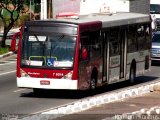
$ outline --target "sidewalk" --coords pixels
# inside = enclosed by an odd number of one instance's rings
[[[11,52],[10,50],[10,52],[0,55],[0,59],[10,56],[14,54],[14,52]]]
[[[143,95],[119,101],[98,106],[88,110],[73,114],[64,116],[53,120],[160,120],[160,95],[159,86],[158,89],[156,88],[157,90]]]
[[[1,55],[0,56],[0,64],[2,64],[7,61],[9,60],[13,60],[16,61],[17,59],[17,54],[12,52],[9,52],[9,53]]]

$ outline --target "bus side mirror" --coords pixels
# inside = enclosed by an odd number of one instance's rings
[[[88,55],[87,49],[86,48],[82,48],[82,59],[85,60],[87,59]]]
[[[10,50],[13,52],[17,51],[16,50],[16,37],[18,37],[20,35],[18,31],[17,33],[15,33],[12,37]]]
[[[14,39],[11,40],[11,45],[10,49],[13,53],[15,51],[16,45],[16,40]]]

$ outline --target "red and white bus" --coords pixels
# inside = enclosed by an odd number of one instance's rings
[[[151,36],[151,25],[150,16],[148,15],[136,13],[117,13],[108,15],[106,14],[96,14],[79,16],[76,18],[70,18],[51,20],[45,20],[33,21],[25,22],[21,30],[21,34],[19,44],[17,66],[17,86],[21,88],[33,88],[34,90],[53,89],[81,90],[92,89],[106,84],[110,84],[126,80],[133,82],[136,76],[150,70],[150,58]]]

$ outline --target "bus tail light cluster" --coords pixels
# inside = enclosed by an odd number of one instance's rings
[[[73,74],[73,71],[72,71],[68,73],[63,77],[61,78],[63,79],[71,79]]]

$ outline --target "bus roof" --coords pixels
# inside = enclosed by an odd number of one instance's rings
[[[133,13],[129,13],[125,12],[127,13],[122,13],[108,14],[96,13],[98,14],[83,15],[76,17],[78,18],[65,17],[67,18],[54,19],[42,20],[47,22],[51,21],[50,22],[52,21],[60,23],[63,22],[61,23],[77,24],[77,25],[83,23],[95,22],[97,21],[102,22],[102,28],[109,27],[119,26],[124,25],[137,23],[141,23],[150,22],[150,16],[147,14]]]

